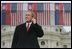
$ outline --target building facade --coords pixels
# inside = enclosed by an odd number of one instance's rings
[[[47,27],[43,27],[44,32],[44,36],[42,38],[38,38],[38,41],[41,48],[71,48],[71,32],[65,33],[63,32],[58,32],[60,31],[57,32],[53,30],[56,28],[52,27],[51,29],[51,26],[49,30],[49,27],[45,28]],[[11,48],[12,41],[15,28],[16,27],[10,27],[6,26],[8,27],[3,27],[1,30],[1,48]],[[10,29],[11,29],[11,30],[10,31]],[[50,30],[52,31],[49,31]]]

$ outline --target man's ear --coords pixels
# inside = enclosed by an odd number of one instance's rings
[[[32,17],[31,21],[32,23],[32,19],[33,19]]]
[[[32,19],[35,19],[35,17],[34,15]]]
[[[33,20],[33,16],[31,20],[32,22]]]

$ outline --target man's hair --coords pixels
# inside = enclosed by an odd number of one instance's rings
[[[35,18],[35,13],[31,10],[26,11],[29,12],[31,12],[33,18],[34,16]]]

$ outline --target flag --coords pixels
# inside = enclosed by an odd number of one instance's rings
[[[11,9],[10,5],[11,7],[10,3],[6,3],[6,25],[10,25],[11,23],[11,14],[10,16],[11,10]]]
[[[32,11],[33,11],[35,15],[34,18],[37,19],[36,15],[37,17],[37,3],[32,3]]]
[[[55,25],[59,25],[59,16],[60,18],[59,13],[59,4],[57,3],[55,3]]]
[[[28,10],[32,10],[32,3],[28,3]]]
[[[43,25],[47,25],[46,26],[50,25],[50,3],[44,3],[44,13],[43,18],[44,20]]]
[[[17,19],[16,22],[17,20],[17,25],[19,25],[23,23],[23,3],[18,3],[17,6]]]
[[[37,21],[38,24],[46,26],[51,25],[63,25],[70,26],[71,24],[71,3],[2,3],[1,6],[1,24],[4,25],[8,25],[15,26],[21,24],[25,22],[25,17],[26,11],[31,10],[35,13],[36,16],[35,17]]]
[[[37,6],[37,23],[41,25],[49,25],[50,23],[50,9],[49,11],[50,7],[49,8],[50,4],[48,3],[38,3]]]
[[[1,23],[2,25],[6,25],[6,3],[2,3],[1,10],[2,8],[1,13]]]
[[[63,25],[64,24],[63,17],[63,3],[55,3],[55,25]]]
[[[25,21],[26,11],[27,13],[29,6],[28,8],[28,3],[23,3],[23,11],[22,9],[23,15],[23,24],[26,20]]]
[[[41,23],[44,21],[43,18],[41,18],[45,15],[43,15],[44,11],[43,3],[38,3],[37,6],[37,23],[41,25],[44,25]],[[43,20],[43,21],[42,21],[42,20]]]
[[[50,25],[53,26],[55,25],[55,3],[50,3]]]
[[[64,23],[63,18],[64,20],[63,15],[63,3],[59,3],[59,25],[64,25]]]
[[[16,24],[16,20],[17,8],[17,3],[11,3],[11,25],[15,26],[14,25]]]
[[[71,4],[69,3],[64,3],[64,25],[66,26],[70,26],[71,24]]]
[[[23,23],[23,10],[22,12],[23,8],[23,4],[21,3],[11,3],[11,25],[14,25],[15,26]]]

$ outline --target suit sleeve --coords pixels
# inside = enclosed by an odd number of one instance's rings
[[[36,24],[33,25],[33,26],[35,33],[38,37],[42,37],[44,34],[41,26],[36,23]]]
[[[12,44],[11,48],[16,48],[18,37],[18,28],[16,27],[13,38]]]

